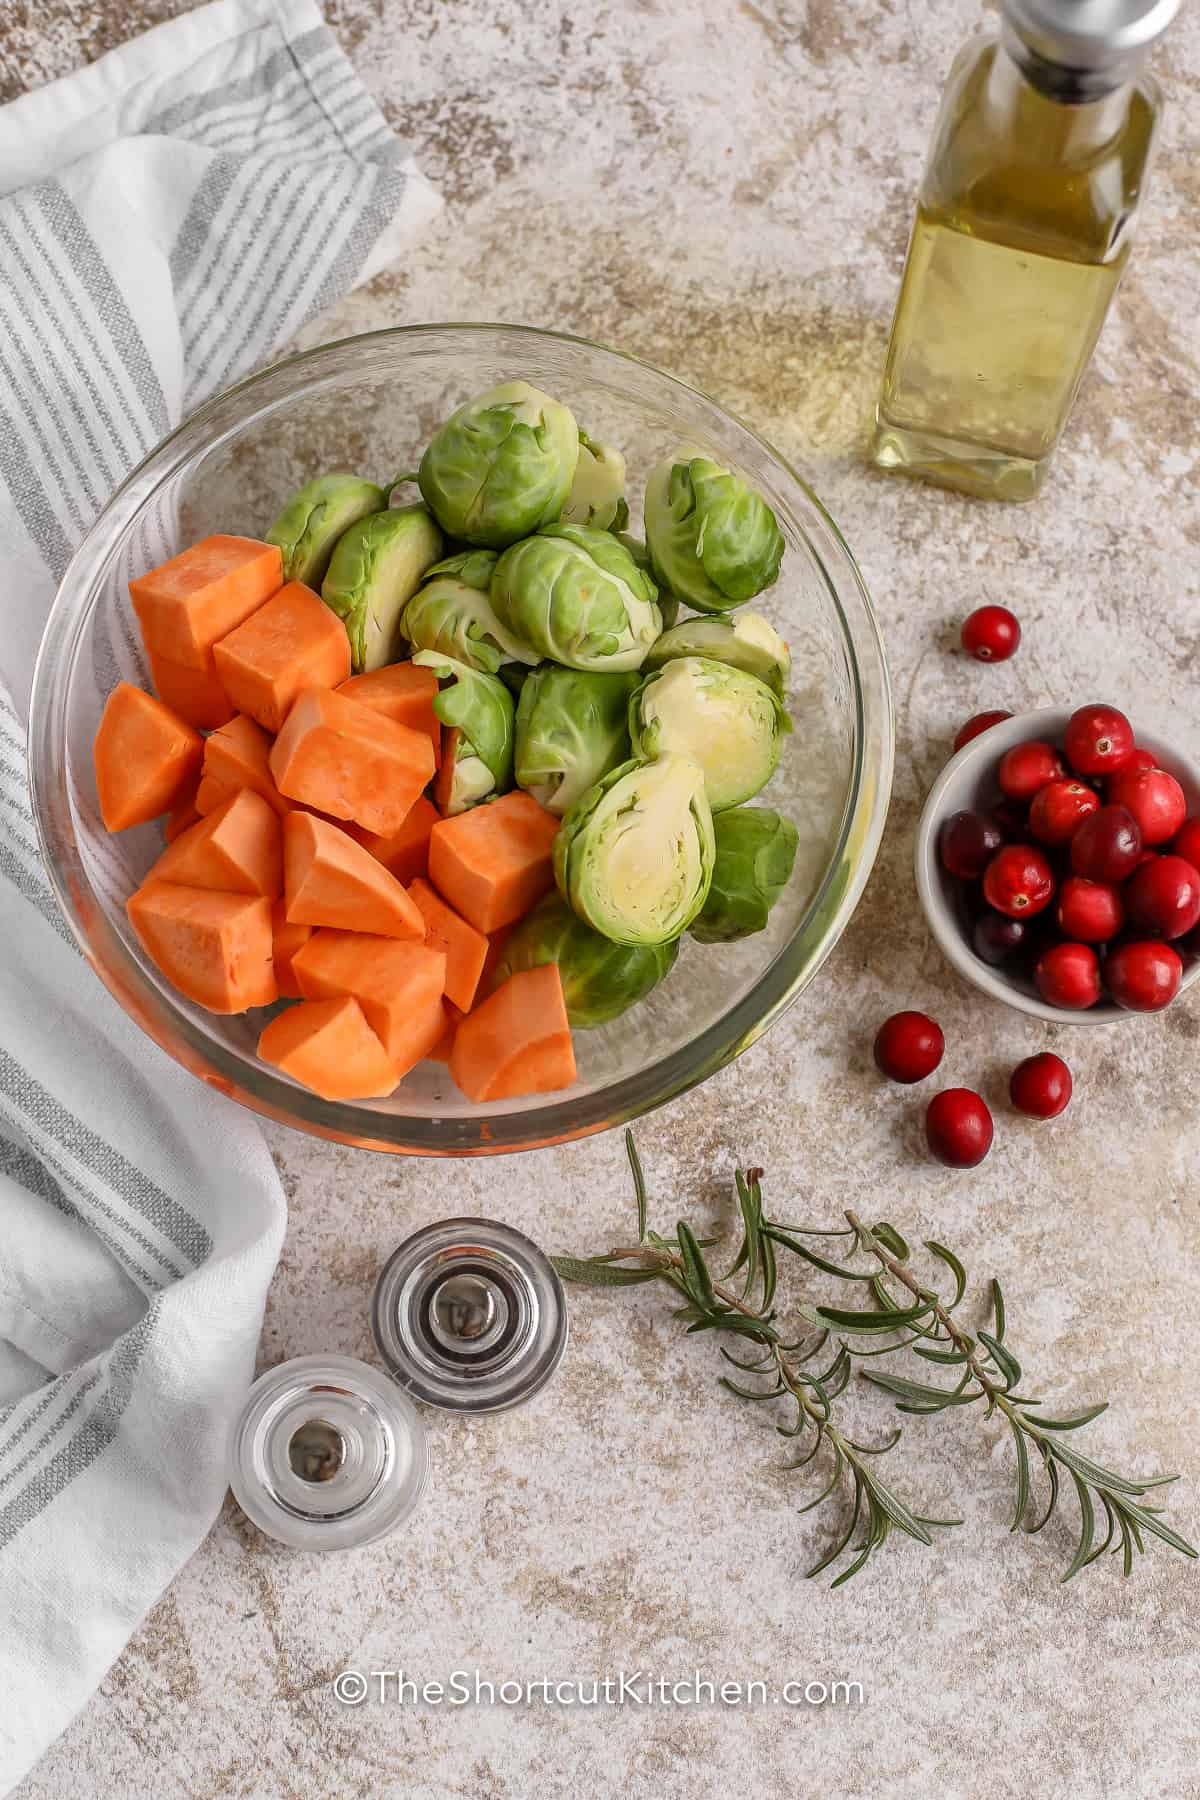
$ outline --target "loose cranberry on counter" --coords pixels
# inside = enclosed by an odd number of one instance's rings
[[[972,943],[976,954],[989,966],[999,966],[1014,956],[1026,943],[1028,928],[1024,921],[989,909],[980,915],[973,928]]]
[[[1180,830],[1186,818],[1187,806],[1183,790],[1178,781],[1164,769],[1152,768],[1132,772],[1123,771],[1105,786],[1108,802],[1126,807],[1138,822],[1144,845],[1151,846],[1163,845]]]
[[[1050,782],[1035,794],[1029,812],[1029,826],[1033,836],[1045,845],[1058,846],[1068,843],[1080,823],[1099,809],[1100,800],[1092,788],[1079,781],[1064,779]]]
[[[1171,842],[1170,849],[1173,854],[1182,857],[1200,871],[1200,816],[1194,816],[1187,819]]]
[[[1185,935],[1200,921],[1200,872],[1185,858],[1175,855],[1155,856],[1138,867],[1126,886],[1125,895],[1130,918],[1136,927],[1159,938],[1170,940]]]
[[[1123,806],[1105,805],[1084,820],[1071,839],[1071,864],[1075,873],[1096,881],[1121,881],[1131,874],[1140,859],[1143,847],[1140,829],[1134,816]]]
[[[979,813],[963,810],[950,815],[943,824],[939,836],[939,854],[943,866],[950,874],[971,882],[981,877],[988,863],[1004,841],[1002,833],[994,821]]]
[[[1177,994],[1182,976],[1182,961],[1176,950],[1164,942],[1137,941],[1121,944],[1111,952],[1105,964],[1105,979],[1113,1000],[1121,1007],[1134,1011],[1157,1011],[1167,1006]]]
[[[1013,716],[1008,710],[990,710],[974,715],[961,726],[954,739],[954,748],[956,752],[983,732]]]
[[[1135,750],[1134,730],[1124,714],[1114,707],[1103,704],[1091,704],[1078,709],[1068,721],[1064,738],[1065,753],[1072,769],[1084,776],[1105,776],[1116,773],[1127,765]]]
[[[911,1084],[924,1079],[939,1065],[944,1052],[944,1036],[939,1026],[925,1014],[912,1010],[899,1012],[886,1020],[877,1033],[874,1044],[874,1059],[881,1073],[898,1083]]]
[[[1019,622],[1011,611],[1000,605],[987,605],[974,610],[964,622],[961,631],[961,639],[964,649],[978,661],[997,662],[1009,659],[1015,652],[1020,642],[1021,630]]]
[[[1065,772],[1058,754],[1050,744],[1035,739],[1012,747],[1001,760],[998,767],[997,778],[1002,793],[1010,799],[1029,803],[1042,787],[1063,778]]]
[[[1011,799],[1003,799],[991,809],[990,816],[1007,842],[1029,842],[1028,818],[1028,807],[1021,802]]]
[[[993,1138],[993,1123],[989,1109],[978,1094],[966,1088],[952,1088],[940,1092],[930,1101],[926,1114],[926,1136],[929,1149],[936,1159],[949,1167],[966,1168],[976,1166],[988,1154]]]
[[[1088,945],[1072,942],[1053,945],[1040,956],[1034,968],[1034,980],[1040,994],[1048,1004],[1070,1010],[1085,1010],[1095,1004],[1101,995],[1100,964],[1095,951]]]
[[[1048,906],[1053,896],[1055,884],[1050,864],[1043,852],[1033,846],[1017,844],[1002,847],[991,860],[984,875],[984,897],[995,910],[1015,918],[1032,917]]]
[[[1072,1096],[1073,1084],[1069,1068],[1063,1060],[1053,1053],[1045,1052],[1026,1058],[1013,1070],[1010,1080],[1010,1097],[1015,1109],[1031,1117],[1045,1119],[1057,1116],[1064,1111]]]
[[[1125,908],[1120,891],[1115,884],[1090,880],[1073,874],[1063,882],[1059,890],[1056,918],[1060,929],[1067,938],[1087,944],[1105,942],[1121,931],[1125,918]]]

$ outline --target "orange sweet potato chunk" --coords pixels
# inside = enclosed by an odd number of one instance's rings
[[[270,902],[263,898],[217,892],[158,881],[138,889],[127,902],[127,915],[149,957],[183,995],[211,1011],[226,1014],[273,1003],[278,998],[273,966]]]
[[[304,688],[334,688],[348,677],[350,666],[350,645],[344,624],[309,587],[290,581],[214,647],[215,666],[222,683],[238,709],[273,734],[278,733],[297,694]]]
[[[324,999],[347,994],[355,996],[397,1070],[399,1078],[428,1054],[446,1030],[442,999],[446,967],[445,955],[422,944],[344,931],[319,929],[294,959],[293,973],[304,998]]]
[[[302,1002],[281,1013],[266,1026],[258,1042],[258,1056],[329,1100],[381,1097],[391,1093],[400,1078],[355,999],[348,997]]]
[[[273,957],[276,981],[280,997],[301,998],[301,991],[293,967],[295,957],[311,939],[314,928],[305,924],[295,924],[287,921],[285,900],[277,899],[272,907]]]
[[[205,747],[199,734],[158,699],[123,681],[110,693],[101,718],[94,745],[95,774],[101,815],[107,830],[116,832],[148,821],[175,807],[194,783]]]
[[[267,802],[254,790],[244,789],[182,834],[163,853],[147,875],[147,882],[162,880],[180,885],[231,893],[258,895],[274,900],[283,893],[283,857],[280,819]]]
[[[129,584],[132,602],[148,649],[160,657],[201,670],[209,668],[212,646],[236,627],[277,590],[282,582],[282,554],[278,547],[247,538],[217,534],[204,539]]]
[[[423,793],[414,803],[409,813],[397,831],[386,835],[375,834],[355,825],[348,826],[350,833],[405,885],[428,875],[428,850],[430,833],[440,814]]]
[[[448,999],[465,1014],[473,1005],[489,950],[488,939],[450,908],[425,881],[418,879],[411,884],[410,894],[424,919],[426,945],[445,954],[446,960],[445,992]]]
[[[284,886],[288,921],[423,942],[425,933],[424,919],[403,886],[360,844],[339,827],[300,809],[289,814],[284,826]]]
[[[343,695],[355,699],[401,724],[429,735],[434,748],[435,766],[440,766],[442,728],[432,705],[440,684],[433,669],[403,661],[359,674],[342,683],[339,690]]]
[[[430,880],[449,904],[481,932],[488,934],[516,921],[553,886],[552,847],[560,822],[527,794],[515,791],[453,817],[440,820],[431,831],[429,854]]]
[[[450,1073],[465,1095],[477,1103],[557,1090],[570,1085],[576,1078],[575,1058],[557,966],[549,964],[515,974],[458,1025],[449,1059]]]
[[[398,723],[341,692],[310,688],[298,695],[270,753],[270,769],[280,794],[339,820],[349,820],[380,836],[398,831],[434,772],[433,746],[428,736]]]
[[[169,844],[173,842],[200,819],[201,815],[196,805],[196,789],[179,801],[166,818],[163,829],[164,840]]]
[[[201,781],[196,800],[197,810],[202,814],[209,814],[243,788],[248,788],[262,796],[282,818],[292,810],[290,803],[280,794],[272,777],[269,762],[272,741],[255,721],[241,714],[209,736],[204,745]]]
[[[198,730],[205,731],[216,729],[230,721],[238,710],[230,700],[217,675],[210,654],[209,667],[197,668],[172,662],[150,651],[148,655],[152,677],[159,696],[177,715]]]

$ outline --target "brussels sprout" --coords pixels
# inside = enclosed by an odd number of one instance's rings
[[[485,673],[496,674],[504,662],[515,661],[532,665],[539,661],[539,656],[504,629],[493,609],[485,589],[449,574],[438,574],[435,569],[432,579],[428,579],[408,603],[401,623],[402,634],[415,648],[440,652]],[[475,556],[496,560],[491,552],[475,552]]]
[[[571,411],[521,380],[501,385],[460,407],[437,432],[422,457],[418,477],[421,494],[445,532],[468,543],[502,548],[559,517],[570,492],[579,457],[579,431]]]
[[[713,878],[704,906],[689,928],[692,936],[703,943],[730,942],[764,930],[770,911],[791,878],[799,836],[790,820],[767,808],[740,808],[723,812],[714,819],[715,859]]]
[[[529,674],[522,688],[516,716],[515,780],[550,812],[561,815],[588,788],[629,755],[628,712],[630,698],[638,683],[636,674],[586,673],[545,663]]]
[[[267,531],[266,541],[282,549],[284,582],[299,581],[315,589],[320,586],[339,538],[349,527],[365,517],[382,511],[387,505],[387,490],[352,474],[339,472],[320,476],[299,489],[286,504]]]
[[[495,611],[510,633],[534,647],[541,655],[573,669],[619,672],[638,669],[662,630],[654,582],[638,568],[628,551],[612,534],[586,525],[550,525],[507,550],[497,561],[490,594]]]
[[[432,668],[441,681],[452,684],[442,688],[432,702],[439,721],[460,733],[446,812],[459,813],[495,794],[507,791],[512,785],[514,706],[511,694],[500,679],[437,651],[423,649],[412,657],[413,664]]]
[[[429,580],[442,575],[450,576],[476,590],[487,593],[499,554],[494,550],[479,548],[454,551],[426,571],[425,579]]]
[[[629,511],[624,495],[626,467],[624,455],[618,449],[595,442],[581,429],[579,435],[579,458],[570,493],[561,513],[561,522],[594,526],[598,528],[620,530],[628,523]]]
[[[790,729],[790,719],[774,692],[755,677],[704,657],[687,657],[671,661],[644,680],[630,703],[630,735],[635,756],[650,757],[673,753],[692,757],[704,771],[708,802],[714,812],[738,805],[758,792],[770,778],[778,762],[781,735]]]
[[[688,756],[668,755],[649,763],[632,760],[616,767],[578,799],[566,814],[554,845],[555,878],[560,892],[580,918],[614,942],[632,945],[664,944],[678,937],[701,909],[710,885],[714,852],[713,825],[701,767]]]
[[[585,1030],[605,1024],[645,997],[669,972],[678,954],[678,938],[663,944],[618,944],[588,927],[556,893],[548,895],[510,932],[491,980],[494,988],[515,974],[553,961],[558,968],[570,1025]]]
[[[698,656],[723,663],[758,677],[782,699],[791,664],[788,646],[765,617],[755,611],[746,611],[733,618],[709,618],[693,617],[672,629],[666,630],[653,647],[644,664],[647,673],[676,658]]]
[[[354,671],[374,670],[396,660],[400,654],[402,617],[426,570],[440,556],[442,538],[428,511],[419,504],[375,513],[350,526],[338,541],[321,589],[323,601],[344,621],[350,642]]]
[[[687,606],[702,612],[724,612],[753,597],[776,581],[785,545],[772,510],[761,497],[736,475],[705,458],[696,456],[689,461],[659,464],[647,481],[644,509],[647,543],[656,580]]]

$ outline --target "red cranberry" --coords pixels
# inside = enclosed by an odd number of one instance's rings
[[[923,1013],[909,1010],[897,1013],[886,1020],[877,1033],[874,1044],[874,1059],[881,1073],[899,1083],[910,1084],[923,1080],[939,1065],[944,1052],[944,1036],[938,1025]]]
[[[1028,929],[1024,921],[989,909],[980,915],[973,928],[972,941],[975,952],[989,966],[998,966],[1011,958],[1025,943]]]
[[[1011,611],[999,605],[986,605],[972,612],[962,625],[961,638],[964,649],[977,660],[988,662],[1004,661],[1011,657],[1019,645],[1021,633],[1020,624]]]
[[[1200,872],[1184,858],[1176,855],[1162,855],[1142,864],[1130,879],[1125,890],[1130,918],[1135,926],[1158,937],[1169,940],[1185,935],[1200,921]]]
[[[1078,943],[1059,943],[1044,951],[1034,967],[1034,981],[1043,999],[1052,1006],[1072,1010],[1086,1010],[1099,999],[1101,991],[1099,958],[1090,946]]]
[[[1170,846],[1172,853],[1184,858],[1200,871],[1200,816],[1195,816],[1186,820],[1176,835]]]
[[[1021,802],[1010,799],[1003,799],[991,809],[990,816],[1007,842],[1027,842],[1029,837],[1028,822],[1028,807]]]
[[[1130,774],[1153,769],[1159,766],[1152,752],[1145,748],[1137,747],[1114,779]]]
[[[1122,881],[1137,867],[1143,848],[1140,829],[1134,816],[1123,806],[1105,805],[1081,823],[1071,840],[1071,863],[1075,873],[1097,881]]]
[[[1131,1011],[1157,1011],[1168,1005],[1178,992],[1182,974],[1182,962],[1177,952],[1169,944],[1152,941],[1135,941],[1119,945],[1110,953],[1105,966],[1105,978],[1113,1000],[1120,1006]]]
[[[1106,776],[1124,768],[1132,757],[1135,747],[1133,729],[1125,715],[1115,708],[1104,704],[1090,704],[1079,709],[1071,716],[1065,731],[1064,744],[1067,760],[1077,773],[1087,776]]]
[[[997,776],[1001,791],[1008,799],[1030,802],[1041,788],[1063,777],[1064,771],[1059,755],[1050,744],[1036,740],[1013,746],[1000,761]]]
[[[984,877],[984,896],[990,906],[1011,917],[1031,917],[1044,909],[1053,897],[1055,883],[1050,865],[1042,850],[1028,845],[1007,845],[999,850],[988,865]]]
[[[1119,889],[1112,883],[1092,881],[1084,877],[1072,875],[1064,881],[1059,891],[1056,915],[1059,927],[1067,938],[1084,943],[1106,942],[1118,933],[1124,924],[1125,909]]]
[[[1045,1052],[1026,1058],[1014,1069],[1010,1079],[1010,1097],[1015,1108],[1028,1116],[1045,1119],[1055,1117],[1064,1111],[1072,1097],[1073,1083],[1069,1068],[1063,1060],[1053,1053]]]
[[[954,739],[954,748],[956,752],[983,732],[1013,716],[1008,710],[990,710],[974,715],[961,726]]]
[[[994,822],[981,814],[964,810],[951,815],[943,822],[939,838],[940,859],[944,868],[954,876],[970,881],[978,879],[1003,842],[1002,834]]]
[[[989,1109],[978,1094],[966,1088],[950,1088],[936,1095],[929,1104],[926,1114],[926,1135],[929,1148],[936,1159],[950,1167],[965,1168],[976,1166],[988,1154],[993,1138],[993,1123]]]
[[[1187,805],[1183,790],[1178,781],[1164,769],[1153,768],[1130,773],[1123,771],[1106,785],[1106,798],[1109,803],[1125,806],[1138,822],[1144,845],[1153,846],[1165,843],[1179,831],[1186,818]]]
[[[1092,788],[1078,781],[1066,779],[1050,782],[1035,794],[1029,813],[1029,826],[1032,833],[1041,843],[1058,847],[1068,842],[1083,819],[1099,809],[1100,801]]]

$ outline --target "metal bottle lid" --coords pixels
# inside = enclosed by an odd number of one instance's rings
[[[402,1242],[379,1276],[372,1303],[372,1328],[379,1352],[395,1379],[419,1399],[446,1411],[493,1412],[522,1403],[542,1388],[558,1366],[566,1346],[568,1328],[563,1286],[548,1259],[528,1237],[511,1227],[481,1218],[456,1218],[427,1227]]]
[[[300,1357],[264,1373],[252,1386],[241,1413],[232,1426],[228,1446],[229,1481],[236,1500],[247,1516],[267,1534],[295,1548],[317,1550],[359,1547],[387,1534],[412,1512],[424,1492],[429,1473],[425,1425],[408,1398],[374,1368],[356,1359],[331,1354]]]
[[[1130,70],[1171,23],[1180,0],[1001,0],[1003,14],[1015,43],[1013,49],[1026,73],[1036,82],[1039,74],[1045,79],[1037,85],[1056,86],[1056,78],[1066,77],[1076,99],[1094,98],[1122,84]]]

